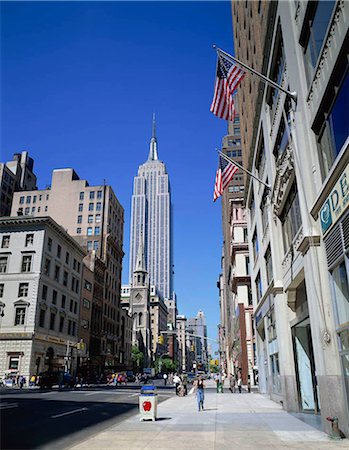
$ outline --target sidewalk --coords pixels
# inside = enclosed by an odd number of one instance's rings
[[[183,398],[175,397],[161,403],[158,408],[158,420],[154,422],[140,422],[139,415],[134,416],[83,442],[70,448],[76,450],[120,448],[124,450],[145,449],[155,449],[162,450],[173,449],[182,450],[199,449],[212,450],[245,449],[305,449],[324,450],[349,448],[348,440],[336,441],[331,440],[328,435],[308,425],[282,410],[280,406],[259,393],[243,394],[231,394],[226,388],[226,393],[216,394],[214,389],[207,389],[205,395],[205,410],[198,413],[195,395],[191,395]]]

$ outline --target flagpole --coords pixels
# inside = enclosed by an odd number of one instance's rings
[[[250,67],[236,58],[219,48],[215,45],[213,45],[213,48],[216,49],[217,53],[222,55],[227,59],[238,64],[239,65],[260,78],[266,83],[283,92],[290,97],[291,97],[294,102],[297,103],[297,93],[295,92],[291,92],[285,89],[269,78]]]
[[[217,149],[218,153],[227,161],[232,163],[245,172],[255,179],[260,183],[264,185],[266,188],[270,190],[271,188],[271,186],[267,184],[263,181],[248,170],[225,154],[221,151]]]

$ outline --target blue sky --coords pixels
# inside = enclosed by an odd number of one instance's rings
[[[174,245],[175,285],[180,313],[193,316],[202,308],[207,317],[209,336],[216,338],[219,319],[218,291],[216,285],[219,272],[222,241],[220,200],[213,204],[212,197],[217,158],[215,150],[226,131],[226,122],[215,117],[209,111],[215,76],[215,53],[212,47],[213,42],[228,51],[233,52],[233,38],[230,2],[24,2],[1,2],[1,95],[1,161],[11,159],[14,152],[28,150],[34,159],[39,188],[49,185],[53,168],[74,167],[81,178],[88,180],[90,184],[101,184],[104,178],[112,186],[125,211],[125,228],[123,281],[128,282],[128,266],[130,203],[133,179],[139,165],[147,159],[151,131],[152,112],[156,112],[159,158],[165,162],[171,181],[174,216]]]

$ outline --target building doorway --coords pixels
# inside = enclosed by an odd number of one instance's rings
[[[301,412],[308,412],[316,414],[320,413],[318,393],[312,342],[310,322],[309,317],[308,318],[299,323],[292,328],[294,350],[297,382],[298,388],[299,406]]]

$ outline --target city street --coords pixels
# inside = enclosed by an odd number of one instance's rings
[[[14,389],[2,390],[0,407],[1,423],[1,449],[31,449],[35,448],[58,449],[66,448],[76,444],[85,439],[98,433],[138,412],[138,395],[140,391],[140,385],[130,384],[126,386],[115,387],[103,386],[63,391],[53,390],[36,390],[26,389],[22,390]],[[160,403],[174,395],[173,387],[160,387],[158,390]]]

